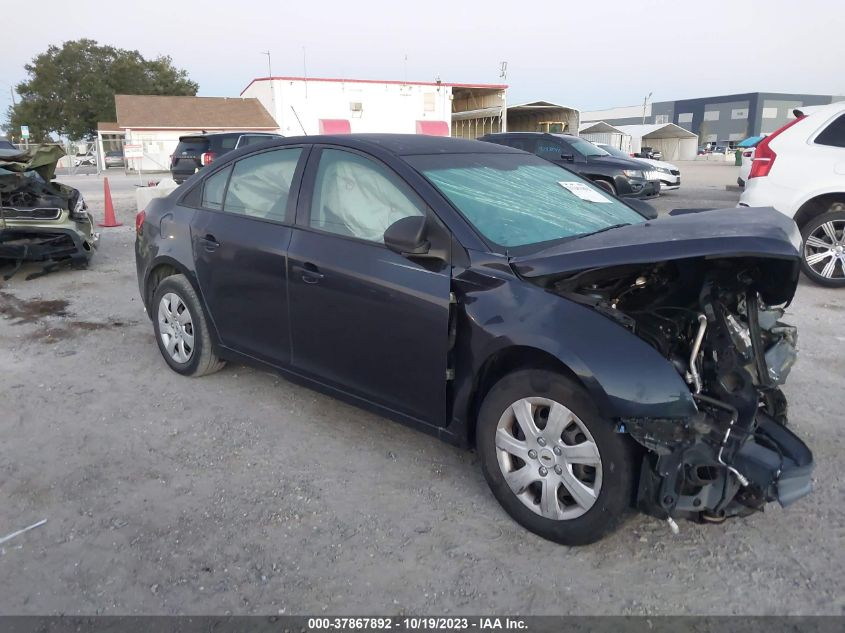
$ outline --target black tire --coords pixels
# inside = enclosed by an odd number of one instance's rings
[[[616,196],[616,189],[614,185],[610,182],[606,180],[601,179],[597,179],[592,182],[597,186],[603,189],[612,195]]]
[[[197,377],[213,373],[225,366],[225,362],[220,360],[214,350],[204,312],[197,293],[184,275],[178,274],[164,278],[156,288],[151,306],[152,317],[157,343],[165,362],[176,372],[183,375]],[[164,295],[175,295],[182,302],[189,313],[191,322],[190,333],[194,339],[190,354],[184,362],[180,362],[171,356],[166,347],[162,335],[159,309]]]
[[[813,218],[802,227],[802,253],[801,264],[803,272],[810,280],[819,285],[827,287],[845,287],[845,249],[845,226],[845,203],[834,203],[829,211]],[[824,252],[823,248],[815,248],[807,244],[807,239],[813,236],[824,241],[830,240],[822,227],[828,223],[832,223],[839,243],[832,242],[831,247],[840,249],[840,253],[832,256],[834,260],[832,276],[823,275],[824,267],[819,263],[815,263],[817,268],[821,267],[821,271],[815,269],[808,263],[807,258]],[[821,263],[830,262],[829,257]]]
[[[497,382],[487,394],[480,409],[476,432],[477,446],[484,475],[495,497],[510,516],[522,526],[544,538],[564,545],[585,545],[596,541],[616,527],[631,506],[636,471],[634,447],[626,436],[614,432],[611,422],[602,418],[584,389],[563,375],[547,370],[532,369],[513,372]],[[496,436],[500,420],[504,420],[512,405],[522,399],[531,397],[548,399],[563,405],[576,415],[588,430],[598,450],[601,468],[601,486],[592,506],[579,517],[565,519],[548,519],[532,509],[512,491],[499,464]],[[530,495],[536,489],[529,486],[523,494]],[[526,461],[522,468],[529,466]]]

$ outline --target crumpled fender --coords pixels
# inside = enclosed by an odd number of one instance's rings
[[[640,417],[685,418],[694,415],[697,410],[688,387],[671,363],[645,342],[616,322],[590,308],[553,295],[538,287],[514,281],[496,284],[492,287],[467,292],[463,305],[472,330],[470,334],[473,372],[476,376],[489,358],[505,349],[513,346],[534,348],[555,357],[576,375],[592,396],[601,413],[608,418]],[[505,314],[501,307],[505,305],[512,306]],[[493,296],[508,293],[509,297]]]

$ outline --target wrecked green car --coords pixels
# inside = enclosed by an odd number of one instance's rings
[[[24,150],[0,149],[0,266],[11,264],[11,271],[4,273],[7,280],[26,262],[36,262],[42,266],[42,271],[29,275],[27,279],[43,275],[62,265],[83,267],[87,265],[97,244],[99,235],[94,230],[93,219],[80,192],[76,189],[54,181],[57,162],[65,154],[61,147],[43,145]]]

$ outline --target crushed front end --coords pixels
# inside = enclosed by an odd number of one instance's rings
[[[86,266],[90,259],[98,240],[92,217],[83,198],[77,189],[53,181],[57,161],[65,154],[60,148],[52,146],[37,146],[24,152],[6,150],[0,151],[0,259],[12,263],[12,269],[4,275],[8,280],[24,262],[36,262],[42,265],[42,272],[31,276],[47,273],[60,265]]]
[[[787,403],[781,388],[797,358],[797,329],[781,320],[796,288],[798,273],[797,258],[740,257],[679,259],[647,264],[630,264],[591,269],[557,279],[550,289],[564,297],[592,307],[620,323],[663,355],[688,384],[698,412],[689,418],[630,417],[616,420],[617,431],[627,433],[645,448],[637,498],[639,509],[658,518],[682,518],[714,522],[762,509],[767,502],[777,501],[784,506],[811,492],[812,454],[805,444],[788,428]]]

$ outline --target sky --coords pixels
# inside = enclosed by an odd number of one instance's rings
[[[603,0],[596,1],[432,0],[413,2],[398,0],[203,0],[107,0],[40,0],[38,15],[28,16],[26,34],[15,28],[6,36],[0,63],[0,109],[10,104],[9,87],[27,78],[24,65],[50,45],[84,37],[122,48],[135,49],[148,58],[169,54],[177,66],[187,70],[203,96],[238,96],[252,78],[268,74],[266,51],[270,51],[273,75],[324,77],[356,78],[481,83],[507,83],[509,103],[546,100],[585,110],[639,104],[649,92],[655,101],[760,91],[845,95],[844,49],[841,28],[845,20],[845,6],[831,0]],[[500,78],[499,64],[507,60],[507,78]]]

